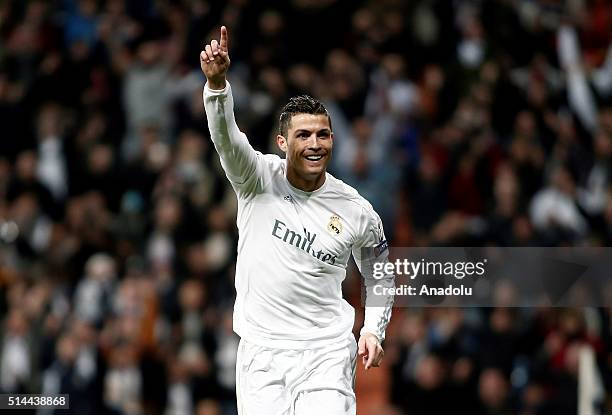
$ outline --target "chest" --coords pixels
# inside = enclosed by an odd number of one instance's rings
[[[357,236],[354,217],[350,204],[345,201],[323,195],[308,196],[285,191],[271,192],[260,195],[254,199],[251,211],[251,220],[257,221],[259,232],[265,232],[271,243],[280,249],[288,249],[297,254],[307,254],[323,262],[333,265],[346,266],[354,243]]]

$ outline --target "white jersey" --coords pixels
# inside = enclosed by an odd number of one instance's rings
[[[359,269],[363,271],[362,262],[371,258],[363,258],[362,252],[368,252],[379,261],[388,254],[381,220],[370,204],[351,187],[327,173],[324,184],[311,193],[293,187],[286,178],[286,161],[275,155],[265,155],[254,150],[235,122],[231,87],[228,82],[224,90],[216,91],[204,87],[204,101],[211,138],[218,153],[224,170],[238,198],[237,226],[239,231],[238,252],[235,281],[237,296],[234,311],[234,331],[249,342],[263,346],[284,349],[303,349],[345,340],[352,329],[354,322],[354,310],[342,297],[341,283],[345,278],[347,265],[352,251]],[[391,313],[393,296],[383,301],[384,307],[366,307],[365,323],[362,331],[372,332],[382,341]],[[386,286],[394,286],[393,275],[387,275],[382,283]],[[371,275],[363,275],[367,283],[374,280]]]

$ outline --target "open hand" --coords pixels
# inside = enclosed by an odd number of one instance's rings
[[[226,26],[221,26],[220,35],[220,40],[213,39],[200,53],[200,60],[201,68],[207,79],[211,89],[221,90],[225,87],[226,76],[230,63],[228,48],[228,32]]]

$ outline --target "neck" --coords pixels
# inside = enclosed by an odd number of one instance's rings
[[[325,181],[325,171],[313,178],[304,178],[303,176],[299,176],[294,170],[289,168],[286,175],[287,179],[292,186],[296,188],[306,192],[310,192],[314,191],[318,189],[322,186]]]

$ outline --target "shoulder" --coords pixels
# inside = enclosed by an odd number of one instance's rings
[[[376,246],[380,251],[386,242],[382,220],[369,201],[360,194],[356,189],[340,180],[328,173],[328,179],[330,179],[330,184],[336,197],[345,200],[349,203],[354,213],[355,224],[357,229],[358,237],[356,246]]]
[[[262,159],[265,163],[273,167],[278,167],[284,164],[284,159],[280,158],[278,155],[274,154],[264,154],[258,151],[257,152],[258,154]]]
[[[329,189],[333,196],[345,200],[356,208],[368,211],[373,211],[373,208],[370,202],[361,195],[355,188],[335,177],[331,174],[327,172],[327,180],[329,180]]]
[[[282,169],[284,165],[284,159],[280,158],[277,154],[265,154],[257,150],[255,152],[257,159],[258,164],[265,167],[268,170],[275,170]]]
[[[264,154],[256,150],[258,160],[259,168],[259,174],[262,180],[263,187],[266,187],[275,177],[284,176],[285,164],[285,160],[277,155],[275,154]]]
[[[285,159],[276,154],[263,154],[258,152],[258,155],[265,170],[274,177],[280,175],[284,176],[285,172],[285,165],[286,167]]]

